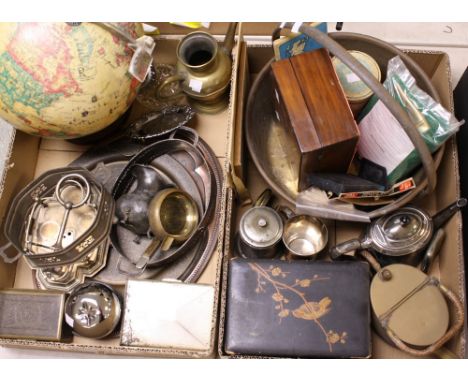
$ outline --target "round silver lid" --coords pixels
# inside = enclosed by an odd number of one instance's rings
[[[376,250],[384,254],[395,256],[401,256],[410,254],[418,251],[424,248],[428,243],[432,235],[433,227],[431,218],[423,211],[417,208],[411,207],[406,207],[400,209],[389,215],[380,218],[372,224],[369,233]]]
[[[261,206],[257,207],[254,207],[245,212],[240,221],[240,238],[251,247],[261,249],[270,247],[276,244],[281,239],[283,231],[283,223],[281,218],[275,210],[269,207]]]

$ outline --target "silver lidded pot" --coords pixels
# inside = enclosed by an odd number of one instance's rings
[[[238,237],[238,249],[241,256],[252,258],[272,258],[278,255],[281,251],[281,243],[283,231],[283,222],[281,217],[277,211],[267,205],[272,197],[271,190],[266,190],[255,203],[253,207],[246,211],[242,216],[240,221]]]

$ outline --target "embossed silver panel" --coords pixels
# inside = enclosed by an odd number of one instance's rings
[[[16,290],[0,290],[0,337],[20,339],[32,339],[54,341],[60,341],[62,336],[63,310],[64,310],[65,294],[58,292],[14,289]]]

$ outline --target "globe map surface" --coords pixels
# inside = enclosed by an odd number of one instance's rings
[[[79,23],[72,25],[65,23],[0,23],[0,117],[12,124],[16,128],[31,134],[53,138],[75,138],[95,133],[111,124],[126,111],[134,99],[140,83],[127,72],[133,53],[126,40],[97,24],[89,23]],[[118,27],[134,38],[138,37],[138,25],[134,23],[118,23]]]

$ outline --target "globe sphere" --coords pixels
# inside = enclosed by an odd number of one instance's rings
[[[64,139],[78,138],[95,133],[105,128],[122,116],[135,99],[140,83],[128,71],[133,54],[127,39],[120,34],[97,23],[0,23],[0,116],[16,128],[30,134],[49,138]],[[138,23],[115,23],[114,27],[133,38],[137,38],[142,28]]]

